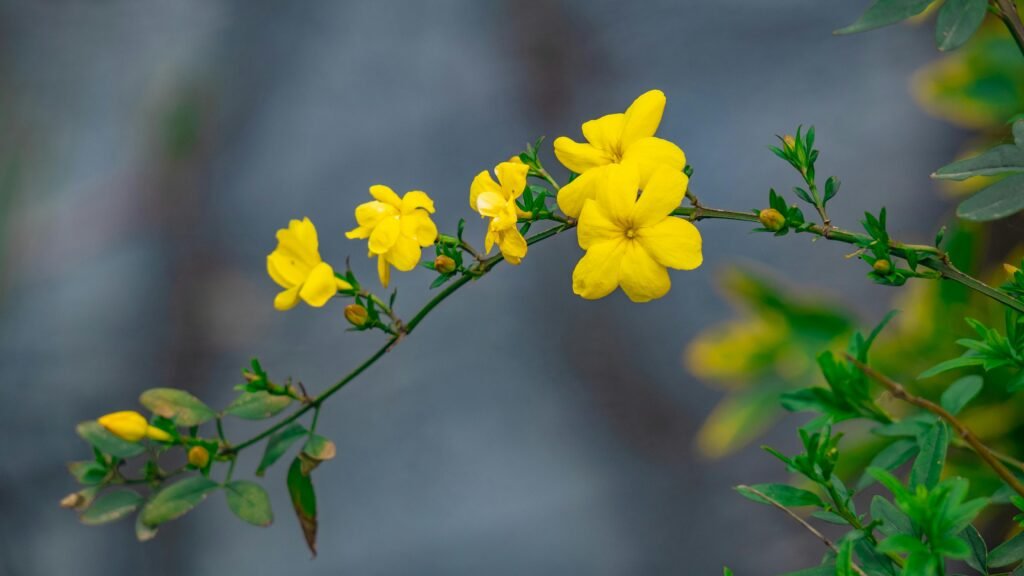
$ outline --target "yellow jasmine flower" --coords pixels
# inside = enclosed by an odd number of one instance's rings
[[[522,214],[515,202],[524,192],[529,168],[526,164],[511,162],[499,163],[494,170],[499,182],[496,182],[486,170],[479,173],[472,182],[470,192],[470,206],[483,217],[491,218],[485,239],[485,249],[488,254],[496,242],[505,260],[511,264],[518,265],[527,252],[527,243],[516,226],[518,219]]]
[[[336,277],[332,267],[321,259],[318,249],[318,238],[316,229],[308,217],[301,220],[291,220],[287,229],[279,229],[276,236],[278,241],[277,247],[267,258],[267,269],[270,276],[284,290],[275,297],[274,306],[277,310],[285,311],[294,307],[300,298],[312,307],[321,307],[340,290],[352,289],[349,283]]]
[[[630,166],[610,166],[598,185],[596,199],[586,199],[579,220],[578,243],[587,252],[573,271],[573,291],[587,300],[602,298],[620,286],[633,302],[644,302],[664,296],[671,287],[667,268],[687,270],[697,268],[702,263],[701,236],[696,227],[686,220],[669,215],[683,200],[689,179],[681,172],[669,167],[661,167],[651,176],[643,193],[638,196],[639,176]]]
[[[560,190],[557,196],[558,205],[565,214],[575,218],[579,216],[586,199],[595,197],[597,186],[606,166],[618,164],[633,165],[638,172],[640,189],[644,188],[656,169],[664,165],[681,172],[686,163],[685,153],[672,142],[654,136],[660,123],[666,102],[665,94],[659,90],[651,90],[637,98],[624,113],[610,114],[583,124],[582,131],[587,143],[578,143],[567,137],[559,137],[553,143],[555,155],[564,166],[580,175]]]
[[[348,239],[369,239],[369,257],[378,256],[378,273],[383,286],[388,287],[391,265],[401,271],[410,271],[420,262],[421,248],[432,245],[437,239],[437,229],[430,216],[435,210],[433,201],[423,191],[410,191],[400,198],[390,187],[376,184],[368,189],[375,200],[357,206],[355,213],[358,227],[346,233]]]
[[[147,437],[154,440],[167,442],[173,440],[172,436],[163,430],[149,425],[147,419],[140,413],[133,411],[119,411],[102,416],[98,419],[98,423],[113,434],[124,440],[131,442],[137,442]]]

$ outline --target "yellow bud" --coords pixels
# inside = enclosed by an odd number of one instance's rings
[[[170,434],[162,429],[151,426],[148,426],[146,430],[146,436],[153,440],[163,442],[170,442],[175,438]]]
[[[137,442],[147,436],[147,430],[149,427],[147,419],[140,413],[133,411],[119,411],[102,416],[98,419],[98,423],[113,434],[124,440],[131,442]]]
[[[210,463],[210,455],[208,450],[201,446],[192,446],[188,452],[188,460],[189,464],[196,468],[203,469]]]
[[[794,136],[787,134],[783,138],[784,147],[788,150],[792,150],[795,149],[796,143]]]
[[[879,259],[874,262],[872,266],[874,270],[878,273],[882,275],[887,275],[891,270],[891,265],[889,261],[883,259]]]
[[[436,271],[443,274],[448,274],[454,272],[457,263],[450,257],[445,255],[439,255],[434,261],[434,266]]]
[[[367,322],[369,317],[366,308],[358,304],[349,304],[344,309],[344,315],[348,322],[357,327],[363,327]]]
[[[80,493],[77,492],[69,494],[60,500],[60,508],[73,509],[77,508],[84,503],[85,499]]]
[[[1004,263],[1003,266],[1005,270],[1008,274],[1013,275],[1021,270],[1017,269],[1019,268],[1013,266],[1009,264]]]
[[[772,208],[768,208],[760,211],[758,218],[761,224],[767,229],[774,232],[780,230],[785,226],[786,218],[777,210]]]

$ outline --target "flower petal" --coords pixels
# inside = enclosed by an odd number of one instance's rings
[[[610,153],[621,152],[621,138],[625,121],[625,115],[621,113],[604,115],[600,118],[586,122],[582,126],[582,132],[587,141],[595,147]]]
[[[492,177],[488,171],[484,170],[477,174],[471,183],[469,200],[471,208],[477,212],[477,200],[480,194],[487,192],[501,193],[501,187]]]
[[[554,151],[557,158],[563,165],[572,171],[581,174],[593,168],[612,163],[614,159],[612,155],[589,144],[575,142],[567,137],[559,137],[553,143]]]
[[[622,165],[610,165],[605,172],[605,176],[599,183],[597,191],[597,201],[601,206],[607,216],[621,228],[625,229],[631,227],[631,220],[634,207],[637,200],[638,188],[637,172],[632,166]]]
[[[398,237],[391,249],[387,252],[386,257],[389,263],[393,265],[397,269],[404,272],[414,269],[419,263],[421,256],[421,247],[415,240],[407,236],[402,235]]]
[[[289,230],[301,244],[308,247],[312,252],[318,252],[318,241],[317,232],[315,227],[307,216],[301,221],[295,220],[291,220],[289,224]]]
[[[378,255],[378,273],[381,283],[384,288],[388,287],[390,279],[390,267],[385,256],[383,255]]]
[[[376,226],[370,236],[368,245],[371,253],[376,254],[382,254],[388,251],[395,243],[401,234],[400,218],[396,217],[391,217],[383,220]]]
[[[312,271],[306,281],[302,286],[299,292],[301,299],[311,306],[316,307],[322,307],[337,293],[338,287],[332,267],[326,263],[319,263]]]
[[[299,284],[289,289],[281,292],[277,294],[274,300],[274,308],[280,311],[285,311],[294,307],[299,302],[299,291],[301,287]]]
[[[688,178],[684,173],[664,166],[658,168],[651,177],[634,207],[632,218],[634,226],[640,228],[657,224],[666,217],[682,203],[688,184]]]
[[[663,92],[659,90],[651,90],[638,97],[625,112],[623,126],[621,134],[621,144],[624,150],[640,139],[654,136],[661,121],[666,102],[666,98]]]
[[[585,172],[566,185],[561,187],[557,194],[557,203],[562,212],[573,218],[579,218],[586,199],[594,199],[597,195],[598,183],[605,177],[606,165]]]
[[[384,218],[397,215],[398,211],[392,205],[377,201],[371,201],[358,205],[355,211],[355,217],[360,227],[365,228],[372,229]]]
[[[501,185],[502,195],[507,199],[512,200],[517,198],[522,195],[526,185],[529,166],[521,163],[504,162],[497,165],[494,170],[498,180]]]
[[[599,299],[613,292],[618,284],[619,270],[627,242],[623,240],[614,240],[593,245],[580,260],[573,271],[573,289],[574,293],[586,299]]]
[[[629,241],[626,246],[619,270],[619,283],[626,294],[632,302],[645,302],[662,297],[670,290],[671,282],[666,267],[655,261],[639,242]]]
[[[514,265],[518,265],[527,252],[528,246],[522,234],[517,229],[513,228],[503,232],[499,235],[498,242],[499,248],[506,261]]]
[[[434,243],[438,234],[437,228],[427,212],[423,210],[417,210],[401,217],[400,222],[403,235],[408,236],[417,241],[420,246],[428,246]]]
[[[598,243],[625,238],[625,232],[621,226],[610,219],[601,206],[594,200],[589,200],[585,203],[578,222],[578,232],[577,236],[579,244],[582,249],[587,250],[593,245]]]
[[[434,201],[424,192],[415,190],[406,193],[402,198],[401,203],[401,210],[402,214],[408,214],[412,213],[418,209],[422,209],[429,213],[435,213]]]
[[[296,259],[281,251],[276,250],[267,256],[267,265],[268,273],[275,282],[283,288],[288,288],[302,283],[308,275],[312,267],[305,263]]]
[[[681,149],[673,143],[660,138],[652,137],[637,140],[624,150],[622,164],[634,164],[639,171],[641,188],[646,186],[647,182],[655,170],[662,165],[668,166],[678,171],[682,170],[686,162],[685,155]]]
[[[507,206],[507,199],[499,192],[491,191],[487,191],[482,193],[477,197],[475,209],[484,217],[497,218]]]
[[[702,240],[699,230],[691,223],[681,218],[670,217],[651,227],[645,227],[638,230],[637,239],[656,261],[662,265],[676,269],[689,270],[699,267],[702,262]]]
[[[397,194],[388,186],[378,184],[370,187],[369,191],[372,197],[379,201],[392,206],[397,209],[401,209],[401,200]]]

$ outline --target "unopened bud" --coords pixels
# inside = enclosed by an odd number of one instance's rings
[[[439,255],[434,261],[434,267],[436,271],[442,274],[449,274],[455,271],[456,267],[456,262],[451,257],[444,255]]]
[[[79,507],[85,502],[85,498],[80,493],[77,492],[69,494],[60,500],[60,507],[66,509],[74,509]]]
[[[1008,274],[1013,275],[1021,270],[1016,267],[1009,264],[1006,264],[1004,262],[1003,266],[1005,270]]]
[[[784,215],[774,208],[768,208],[760,211],[758,215],[758,218],[761,224],[768,230],[776,232],[782,229],[786,223],[786,219]]]
[[[358,304],[349,304],[344,309],[344,316],[349,323],[356,327],[363,327],[367,322],[369,318],[368,312],[366,308]]]
[[[144,438],[147,434],[148,422],[142,414],[134,411],[119,411],[102,416],[98,419],[98,423],[111,433],[120,438],[129,442],[137,442]]]
[[[202,446],[192,446],[188,452],[188,461],[191,466],[200,469],[205,469],[210,461],[210,455],[208,450]]]
[[[879,259],[874,262],[872,266],[875,272],[881,275],[886,275],[890,273],[891,269],[891,265],[889,261],[884,259]]]
[[[791,150],[795,149],[796,143],[794,136],[788,134],[783,137],[783,142],[784,146],[787,150]]]

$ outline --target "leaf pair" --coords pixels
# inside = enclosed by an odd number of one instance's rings
[[[935,39],[938,49],[942,51],[952,50],[961,46],[969,40],[980,27],[986,15],[988,7],[988,0],[945,0],[939,12],[936,24]],[[894,24],[923,13],[936,0],[876,0],[858,20],[850,25],[835,31],[838,35],[857,33]]]

